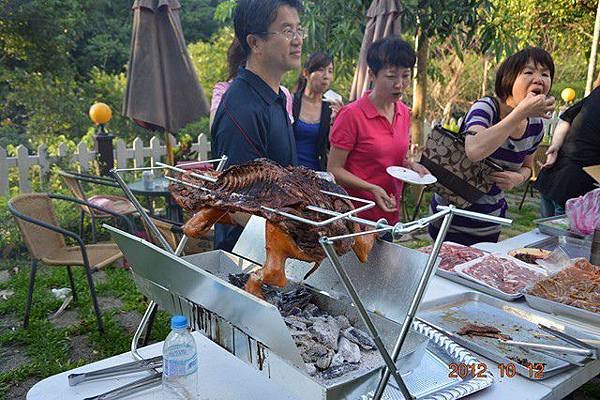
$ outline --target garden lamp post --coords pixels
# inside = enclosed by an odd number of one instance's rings
[[[112,112],[110,107],[103,103],[95,103],[90,107],[89,114],[93,123],[98,126],[96,135],[94,135],[95,143],[95,150],[98,156],[98,161],[101,175],[108,175],[110,171],[114,166],[113,143],[114,135],[108,134],[105,129],[104,125],[112,119]]]

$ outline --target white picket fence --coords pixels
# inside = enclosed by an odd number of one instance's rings
[[[39,174],[39,178],[43,182],[53,164],[62,158],[70,157],[74,163],[71,168],[87,173],[90,169],[90,162],[96,160],[96,151],[89,149],[86,143],[80,142],[77,146],[77,151],[73,154],[69,154],[69,147],[63,143],[58,149],[58,154],[49,155],[46,145],[39,145],[35,154],[29,154],[28,148],[20,144],[16,150],[16,156],[8,157],[5,149],[0,146],[0,196],[6,196],[9,192],[9,173],[16,169],[18,176],[18,184],[20,192],[25,193],[31,192],[31,180],[35,174]],[[161,145],[159,137],[155,136],[150,140],[149,147],[144,147],[144,143],[139,137],[134,140],[131,147],[127,147],[127,144],[121,139],[114,140],[114,156],[116,167],[123,168],[130,166],[129,160],[133,160],[133,167],[142,167],[149,158],[152,164],[166,156],[166,145]],[[192,151],[197,151],[199,160],[207,160],[210,150],[210,144],[205,134],[200,134],[196,143],[192,143]]]
[[[5,149],[0,146],[0,196],[6,196],[9,192],[9,172],[13,169],[17,169],[18,175],[18,185],[21,193],[31,192],[31,180],[35,174],[39,174],[40,180],[43,182],[51,166],[59,159],[69,155],[69,147],[63,143],[58,150],[58,154],[52,155],[48,154],[47,148],[44,144],[39,146],[36,154],[30,154],[26,146],[18,145],[16,157],[8,157]],[[130,149],[122,139],[115,140],[114,158],[117,168],[123,168],[129,166],[129,160],[133,160],[133,167],[143,167],[148,158],[152,164],[166,155],[166,145],[161,145],[159,137],[154,136],[150,141],[149,147],[144,147],[144,143],[139,137],[135,139]],[[88,148],[86,143],[80,142],[77,147],[77,151],[71,156],[74,162],[72,169],[77,169],[82,172],[87,172],[90,168],[90,163],[96,159],[96,152]],[[200,134],[196,143],[192,143],[192,151],[198,151],[198,160],[208,160],[210,144],[205,134]],[[558,113],[555,112],[551,118],[545,121],[545,130],[548,137],[552,135],[558,121]],[[424,121],[425,138],[427,138],[436,121]]]

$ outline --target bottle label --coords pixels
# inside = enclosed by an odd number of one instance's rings
[[[164,364],[163,367],[163,375],[170,376],[183,376],[191,374],[197,372],[197,354],[194,354],[190,359],[184,360],[163,359]]]

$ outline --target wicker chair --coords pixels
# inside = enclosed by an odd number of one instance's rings
[[[82,186],[82,182],[111,187],[119,188],[118,184],[111,178],[99,176],[78,173],[70,171],[59,171],[59,174],[75,198],[87,203],[106,209],[121,215],[131,215],[137,213],[137,211],[132,203],[126,197],[114,195],[95,195],[88,198]],[[79,228],[79,235],[83,237],[84,227],[84,220],[86,215],[91,218],[92,243],[96,243],[96,228],[95,223],[97,219],[110,219],[114,216],[105,212],[96,210],[84,204],[79,206],[81,210]]]
[[[56,199],[75,203],[81,206],[85,206],[124,220],[130,232],[133,232],[133,225],[127,217],[77,199],[56,195],[40,193],[18,195],[8,201],[8,208],[13,215],[21,232],[32,259],[29,287],[24,319],[24,328],[28,327],[29,318],[36,272],[38,262],[51,266],[66,266],[74,300],[77,301],[76,289],[71,270],[71,266],[84,266],[95,312],[99,331],[103,334],[104,328],[92,278],[92,272],[124,257],[116,244],[108,243],[85,245],[80,236],[60,227],[52,203],[52,199]],[[65,236],[71,238],[77,242],[77,246],[66,246]]]

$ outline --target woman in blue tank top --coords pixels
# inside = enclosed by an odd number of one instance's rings
[[[333,77],[333,62],[332,57],[323,52],[317,52],[310,55],[304,66],[298,81],[297,90],[294,96],[292,109],[294,118],[293,127],[297,150],[298,164],[317,171],[325,171],[327,164],[327,155],[329,147],[329,132],[332,121],[339,110],[344,105],[340,102],[329,102],[323,101],[323,95],[330,87]]]

